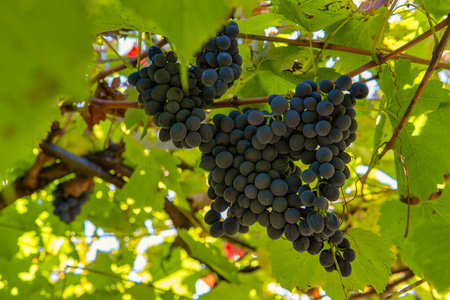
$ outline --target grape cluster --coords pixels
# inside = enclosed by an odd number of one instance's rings
[[[250,226],[257,222],[266,227],[268,236],[272,239],[278,239],[284,234],[285,238],[292,242],[295,250],[313,255],[321,253],[321,264],[329,271],[337,270],[330,250],[334,250],[341,274],[345,277],[351,274],[351,263],[354,259],[355,254],[341,231],[339,218],[333,213],[328,211],[329,203],[339,199],[339,187],[343,186],[350,173],[347,165],[352,158],[344,151],[356,138],[355,132],[357,128],[354,106],[357,99],[366,97],[368,92],[367,87],[360,83],[352,84],[350,77],[344,75],[338,78],[335,87],[331,81],[325,80],[320,83],[320,89],[314,81],[304,81],[297,86],[293,97],[271,95],[268,99],[272,112],[267,114],[257,110],[247,110],[244,114],[233,110],[228,116],[220,114],[214,116],[212,125],[213,137],[210,141],[200,145],[202,156],[200,167],[209,172],[208,182],[210,186],[208,196],[212,199],[211,208],[205,215],[205,222],[211,226],[210,232],[213,237],[247,232]],[[309,167],[303,171],[293,163],[298,160]],[[326,240],[331,248],[323,250]],[[317,184],[313,189],[309,185],[317,180]],[[226,218],[221,217],[226,210]]]
[[[301,159],[304,164],[310,167],[302,173],[302,180],[308,184],[318,179],[321,194],[331,201],[336,201],[339,197],[339,187],[343,186],[351,174],[346,164],[350,163],[351,157],[344,151],[356,138],[357,123],[355,119],[356,112],[353,108],[357,99],[366,97],[368,92],[367,87],[360,82],[352,84],[350,76],[344,75],[338,78],[335,87],[329,79],[321,81],[318,88],[317,83],[310,81],[301,82],[296,88],[295,96],[291,101],[291,107],[301,114],[302,121],[299,127],[304,137],[304,151]],[[349,89],[351,93],[344,93]],[[318,92],[319,87],[322,93]]]
[[[336,245],[335,250],[336,261],[337,261],[342,277],[347,277],[351,275],[352,268],[350,263],[354,261],[356,257],[356,254],[354,250],[350,248],[350,242],[345,238],[343,238],[342,242]],[[321,252],[319,258],[320,264],[324,267],[327,272],[332,272],[338,269],[335,262],[333,256],[331,249],[326,249]]]
[[[217,37],[210,38],[207,43],[202,46],[202,51],[197,54],[196,63],[197,67],[205,70],[202,75],[201,79],[206,89],[212,89],[214,92],[214,97],[219,98],[225,94],[226,92],[240,76],[242,71],[241,66],[243,61],[241,56],[239,54],[237,37],[239,33],[239,28],[237,23],[231,20],[229,23]]]
[[[203,70],[196,67],[190,67],[188,74],[188,91],[183,91],[179,74],[180,66],[176,53],[171,50],[164,55],[160,48],[152,45],[148,50],[148,56],[151,61],[150,65],[141,69],[137,72],[130,74],[128,78],[130,85],[135,86],[139,93],[138,100],[140,104],[145,105],[145,113],[153,117],[154,124],[161,128],[159,135],[159,139],[164,142],[172,140],[175,147],[189,149],[193,147],[198,147],[202,141],[208,141],[211,137],[212,133],[209,127],[202,123],[206,116],[202,108],[213,103],[214,91],[205,89],[201,81]]]
[[[89,196],[92,191],[90,189],[82,193],[78,197],[70,196],[66,197],[64,191],[61,184],[58,184],[57,188],[52,192],[55,197],[53,202],[54,210],[54,214],[60,218],[60,220],[68,224],[74,221],[75,217],[80,214],[82,205],[89,199]]]
[[[212,236],[219,237],[224,234],[233,235],[239,232],[247,232],[249,227],[257,221],[268,228],[268,233],[275,238],[279,233],[283,234],[283,229],[285,225],[284,213],[290,208],[294,208],[300,201],[296,193],[301,184],[300,176],[301,171],[292,161],[296,158],[291,155],[288,143],[288,137],[292,130],[285,130],[284,134],[274,133],[271,128],[274,120],[269,115],[257,110],[248,110],[242,114],[237,111],[232,111],[228,116],[220,114],[215,115],[213,119],[214,137],[210,142],[201,144],[199,148],[203,152],[200,167],[209,172],[209,183],[208,196],[214,200],[211,205],[212,209],[205,215],[205,222],[212,225],[210,231]],[[228,209],[228,216],[222,223],[220,214]],[[271,209],[272,205],[276,205],[276,209]],[[294,222],[291,217],[290,222]]]

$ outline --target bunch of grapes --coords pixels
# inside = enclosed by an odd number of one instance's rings
[[[352,268],[350,263],[354,261],[356,257],[356,254],[354,250],[350,248],[350,243],[345,237],[340,244],[338,244],[334,247],[335,251],[336,262],[334,260],[332,251],[329,249],[324,250],[320,253],[319,260],[320,264],[324,267],[326,271],[331,272],[337,270],[336,263],[337,262],[340,272],[343,277],[347,277],[351,275]]]
[[[209,172],[209,184],[208,195],[213,201],[210,209],[205,216],[205,222],[211,226],[210,232],[213,237],[247,232],[250,226],[257,222],[266,227],[268,236],[272,239],[278,239],[284,234],[285,238],[292,242],[295,250],[313,255],[321,253],[321,264],[330,272],[337,269],[332,256],[327,256],[334,251],[342,277],[351,275],[351,263],[356,255],[340,229],[340,219],[333,213],[328,211],[330,201],[336,201],[339,197],[339,187],[343,186],[350,173],[346,165],[352,158],[344,151],[355,139],[356,124],[354,107],[356,99],[367,97],[367,87],[360,83],[353,84],[348,76],[340,76],[337,81],[335,89],[331,81],[321,81],[319,93],[316,82],[306,81],[299,84],[293,97],[288,98],[280,95],[271,95],[268,100],[272,110],[270,114],[255,110],[247,110],[244,114],[234,110],[227,116],[219,114],[213,117],[213,138],[199,147],[202,152],[200,167]],[[302,172],[293,162],[300,160],[310,168]],[[325,241],[329,242],[330,248],[323,250]],[[309,184],[317,180],[317,185],[312,189]],[[227,211],[225,220],[221,215]],[[306,184],[302,185],[302,179]]]
[[[206,88],[214,89],[214,97],[219,98],[225,94],[226,92],[240,76],[242,71],[241,67],[242,63],[242,58],[239,54],[237,37],[239,33],[239,28],[237,23],[231,20],[229,23],[217,37],[210,38],[208,42],[202,47],[202,51],[197,54],[196,63],[197,67],[204,70],[201,79]]]
[[[203,86],[201,82],[201,78],[203,71],[195,67],[190,68],[188,75],[188,91],[183,91],[180,78],[180,65],[177,61],[177,56],[175,52],[171,51],[164,54],[161,49],[155,46],[151,46],[148,50],[148,56],[152,63],[147,67],[142,68],[139,72],[135,72],[129,75],[128,80],[129,84],[136,87],[139,93],[138,100],[139,104],[145,104],[145,113],[153,117],[154,124],[161,128],[159,135],[160,140],[164,142],[172,140],[175,147],[189,149],[193,147],[198,147],[202,141],[207,141],[211,138],[212,134],[210,127],[202,123],[206,116],[202,108],[213,103],[213,99],[214,95],[213,91],[202,90]]]
[[[54,210],[54,214],[58,216],[60,220],[68,224],[74,221],[75,217],[80,214],[81,208],[86,202],[89,198],[89,196],[92,191],[92,189],[82,192],[79,196],[67,196],[65,192],[62,184],[58,184],[57,188],[52,192],[55,197],[53,202]]]
[[[321,81],[319,87],[322,93],[318,92],[318,85],[311,81],[306,81],[301,83],[296,87],[295,96],[291,101],[291,107],[299,112],[303,118],[299,128],[304,136],[304,152],[301,161],[310,167],[302,173],[302,180],[308,184],[318,179],[320,186],[320,191],[329,201],[336,201],[339,196],[339,187],[343,186],[350,175],[347,165],[352,158],[344,151],[356,138],[357,123],[355,119],[356,112],[353,108],[357,99],[366,97],[368,93],[367,87],[363,84],[358,82],[353,84],[350,76],[344,75],[338,78],[335,87],[329,79]],[[345,92],[350,89],[350,93]]]
[[[273,119],[268,115],[258,110],[248,110],[242,114],[237,111],[232,111],[228,116],[220,114],[215,115],[213,119],[214,137],[210,142],[201,144],[199,148],[203,152],[200,167],[209,172],[209,185],[208,196],[214,200],[211,205],[212,209],[205,215],[205,221],[212,226],[210,231],[212,236],[219,237],[224,234],[233,235],[239,232],[247,232],[249,227],[257,221],[265,225],[270,233],[280,230],[280,223],[276,223],[275,227],[270,225],[270,218],[275,219],[290,207],[295,207],[300,201],[296,193],[301,184],[300,176],[301,171],[293,162],[289,149],[287,139],[291,131],[286,131],[281,135],[274,133],[271,128]],[[273,212],[269,209],[273,202],[277,203],[285,201],[285,207]],[[222,223],[220,214],[228,209],[228,217]]]

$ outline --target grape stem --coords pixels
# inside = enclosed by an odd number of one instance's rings
[[[333,259],[336,266],[337,271],[340,278],[340,280],[343,290],[345,298],[346,299],[348,300],[350,298],[348,298],[346,290],[344,284],[342,274],[340,270],[339,264],[338,263],[336,257],[335,246],[336,248],[338,247],[333,245],[333,244],[328,241],[329,245],[330,245],[330,249],[332,253]]]
[[[382,23],[375,39],[373,45],[371,52],[372,60],[376,62],[378,64],[380,64],[379,57],[378,58],[379,50],[384,30],[388,20],[392,14],[396,5],[398,1],[399,0],[394,0],[390,7],[391,8],[386,10],[383,18],[383,22]],[[388,6],[390,2],[391,1],[388,1]]]

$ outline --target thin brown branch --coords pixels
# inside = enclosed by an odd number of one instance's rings
[[[333,44],[329,44],[319,39],[314,40],[304,39],[298,40],[283,38],[250,34],[241,34],[238,36],[244,39],[259,40],[273,42],[283,43],[298,46],[310,47],[329,50],[333,50],[356,54],[367,56],[372,56],[371,51],[369,50]],[[409,48],[409,47],[398,53],[398,49],[391,52],[385,55],[391,54],[386,58],[382,57],[381,60],[397,59],[401,58],[408,59],[412,62],[425,65],[429,65],[430,61],[429,60],[413,56],[406,54],[399,54]],[[450,65],[443,63],[438,63],[438,68],[446,69],[450,69]],[[415,42],[411,46],[421,41],[428,36],[422,37],[422,35],[410,42]],[[369,64],[373,67],[377,65],[374,61],[373,64]],[[439,30],[438,27],[440,25],[437,25],[435,30]],[[423,34],[426,35],[428,31]],[[354,75],[362,73],[360,72]],[[399,48],[403,48],[404,46]],[[396,54],[394,55],[392,53]]]
[[[57,179],[61,178],[73,172],[62,164],[56,164],[49,167],[39,169],[40,172],[36,181],[36,185],[33,187],[28,186],[26,180],[26,175],[18,178],[14,182],[3,188],[3,189],[0,193],[0,210],[13,203],[16,199],[24,197],[32,194],[44,188],[50,183]]]
[[[214,103],[212,106],[204,108],[207,109],[214,109],[228,107],[236,107],[246,105],[250,105],[257,104],[266,103],[268,99],[268,97],[260,97],[252,98],[238,99],[237,97],[233,97],[228,99],[224,99],[223,101]]]
[[[94,97],[92,97],[91,100],[91,104],[93,104],[99,106],[103,108],[141,108],[137,101],[124,101],[106,100]]]
[[[432,75],[436,67],[437,63],[442,56],[442,54],[450,38],[450,27],[447,28],[440,42],[433,52],[433,56],[430,64],[411,101],[399,123],[394,130],[394,134],[386,145],[382,152],[380,154],[378,159],[380,159],[391,149],[392,149],[410,115],[421,95],[424,89]]]
[[[91,83],[95,83],[95,82],[108,76],[119,71],[123,70],[127,68],[125,64],[123,63],[108,69],[100,72],[90,80]],[[129,60],[128,61],[129,65],[136,66],[137,62],[137,57],[134,57]],[[164,45],[168,42],[164,39],[154,44],[159,47],[165,46]],[[143,59],[147,57],[147,51],[142,51],[139,58]]]
[[[426,280],[424,279],[422,279],[418,281],[399,291],[395,293],[394,293],[385,299],[395,299],[402,295],[403,294],[414,289],[415,288],[426,282]]]
[[[23,176],[6,186],[0,193],[0,210],[12,203],[17,199],[23,197],[28,196],[44,188],[50,183],[72,173],[83,175],[87,174],[85,167],[79,169],[79,164],[89,162],[92,167],[92,163],[98,167],[94,167],[97,175],[97,168],[101,168],[100,175],[104,174],[103,179],[114,184],[125,184],[121,177],[125,176],[130,177],[134,169],[122,164],[122,160],[121,155],[124,151],[124,147],[123,143],[115,144],[111,143],[107,149],[103,151],[88,155],[84,157],[80,157],[73,155],[65,157],[68,152],[56,146],[53,152],[57,153],[56,158],[60,159],[63,163],[56,163],[51,166],[39,169],[35,179],[36,185],[30,185],[28,181],[30,171],[35,172],[34,166]],[[114,170],[116,177],[108,173],[109,170]],[[53,156],[41,153],[48,158]],[[51,145],[48,140],[45,144]],[[47,148],[44,144],[43,148]]]
[[[390,284],[387,285],[385,289],[382,293],[378,294],[374,288],[372,288],[368,291],[363,293],[358,293],[354,294],[349,298],[352,299],[367,298],[368,296],[379,295],[385,295],[391,291],[398,285],[402,283],[407,281],[415,276],[410,270],[404,277],[398,279]]]
[[[60,159],[62,163],[77,171],[78,174],[90,177],[96,176],[102,179],[115,185],[120,188],[125,185],[125,181],[107,172],[97,164],[83,157],[78,156],[60,147],[49,143],[45,142],[41,144],[42,150],[47,154],[56,158]]]
[[[105,63],[117,61],[121,61],[123,59],[119,58],[110,58],[106,59],[98,59],[92,62],[95,63]],[[127,58],[134,59],[132,58],[137,58],[137,56],[130,56]]]
[[[45,154],[41,152],[40,152],[37,157],[35,162],[33,165],[26,174],[24,180],[24,184],[30,187],[31,188],[35,188],[38,184],[38,177],[44,163],[46,162],[47,158]]]

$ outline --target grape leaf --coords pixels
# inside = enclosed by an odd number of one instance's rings
[[[201,45],[207,41],[209,37],[214,36],[226,22],[230,16],[231,10],[229,1],[221,0],[216,1],[202,0],[191,1],[177,0],[172,0],[168,2],[162,1],[149,1],[125,0],[123,5],[131,10],[139,6],[139,10],[134,10],[136,14],[146,21],[143,29],[160,34],[168,38],[173,45],[183,63],[189,62],[192,56],[201,49]]]
[[[225,299],[233,295],[233,300],[261,299],[274,299],[270,295],[266,290],[266,286],[261,281],[259,274],[239,274],[239,283],[229,283],[225,281],[221,281],[207,294],[198,298],[201,300],[206,300]]]
[[[1,1],[0,10],[8,13],[1,18],[0,25],[3,30],[0,56],[9,58],[2,61],[2,69],[8,72],[7,76],[2,76],[2,98],[8,100],[3,102],[0,112],[0,137],[2,141],[2,146],[0,150],[0,176],[5,176],[4,172],[17,161],[32,154],[30,150],[38,145],[38,140],[44,138],[53,120],[58,119],[59,108],[55,103],[60,95],[69,95],[80,98],[85,97],[85,82],[86,66],[91,55],[90,40],[83,3],[76,1],[64,1],[51,0],[47,1],[34,1],[23,5],[14,1]]]
[[[450,263],[450,258],[447,254],[450,246],[450,223],[442,220],[438,222],[428,220],[421,223],[421,226],[416,226],[411,229],[411,233],[405,242],[401,257],[408,262],[409,267],[419,276],[423,274],[426,280],[441,293],[449,290],[450,275],[450,271],[448,267]],[[439,257],[439,264],[434,260],[433,257]]]
[[[312,256],[305,252],[300,254],[292,248],[292,244],[286,241],[278,241],[270,243],[269,254],[269,259],[272,265],[272,271],[279,283],[284,287],[291,290],[295,287],[303,290],[307,290],[312,287],[321,286],[332,299],[343,299],[345,296],[343,288],[340,281],[339,275],[335,272],[331,274],[327,273],[319,263],[318,255]],[[343,279],[346,295],[348,291],[364,289],[365,285],[372,285],[378,292],[382,292],[388,280],[390,272],[390,264],[392,260],[392,253],[384,240],[373,233],[359,228],[351,230],[346,237],[350,242],[353,248],[357,254],[356,259],[352,264],[353,271],[351,276]]]
[[[446,0],[426,0],[422,1],[425,3],[426,8],[431,15],[438,21],[443,17],[447,15],[450,10],[450,2]],[[422,8],[423,8],[422,2],[418,2]]]
[[[267,96],[271,94],[284,94],[294,89],[298,79],[288,71],[280,72],[278,64],[274,61],[270,60],[265,60],[260,63],[255,71],[249,73],[248,77],[242,88],[238,92],[238,97],[242,98],[261,97]]]
[[[357,48],[370,50],[373,44],[373,41],[379,30],[379,26],[383,19],[385,8],[382,8],[377,10],[376,14],[372,15],[361,12],[356,13],[341,27],[341,22],[335,23],[329,26],[324,26],[326,32],[330,34],[338,30],[334,35],[330,37],[329,43],[332,43]],[[368,62],[370,60],[366,58]]]
[[[322,29],[336,22],[338,22],[348,17],[349,13],[348,8],[350,7],[343,3],[331,0],[308,0],[301,3],[296,3],[299,1],[287,0],[277,0],[273,2],[276,13],[283,15],[290,21],[301,26],[310,32]]]
[[[133,10],[123,8],[121,2],[118,0],[99,0],[94,2],[89,6],[90,12],[89,22],[91,26],[91,31],[95,33],[117,30],[124,28],[132,28],[140,30],[145,26],[143,20],[134,14]],[[146,20],[146,24],[150,24],[152,20]]]
[[[229,281],[234,282],[238,281],[237,275],[237,271],[234,265],[228,261],[220,250],[214,246],[210,244],[206,244],[195,240],[191,237],[189,232],[184,229],[179,229],[178,232],[179,237],[186,243],[189,249],[189,255],[194,258],[206,264],[212,268],[216,272],[223,277]]]
[[[286,46],[277,46],[276,47],[274,43],[270,43],[265,46],[263,51],[259,54],[254,64],[259,64],[266,60],[270,60],[274,62],[278,72],[290,69],[293,65],[296,59],[300,59],[310,54],[308,49],[290,45]]]
[[[450,277],[447,266],[450,262],[450,260],[446,254],[449,246],[448,241],[450,222],[450,189],[444,189],[440,197],[436,200],[423,202],[410,208],[410,225],[408,237],[404,238],[406,228],[407,214],[407,205],[397,200],[392,200],[384,203],[380,211],[381,214],[378,222],[380,226],[380,234],[394,243],[399,246],[399,253],[401,257],[418,276],[422,275],[437,289],[441,292],[449,287]],[[432,259],[432,257],[439,257],[439,263]]]
[[[185,203],[184,207],[188,207],[184,199],[182,191],[178,183],[179,173],[176,167],[177,160],[166,151],[157,149],[153,149],[142,157],[140,165],[136,168],[128,183],[117,193],[117,198],[124,200],[129,198],[134,200],[134,204],[138,207],[151,207],[155,210],[159,210],[163,209],[164,201],[169,188],[177,193],[177,197],[180,203]],[[158,182],[164,182],[163,186]]]
[[[450,149],[450,142],[446,139],[442,139],[442,135],[450,134],[450,123],[447,118],[450,108],[447,104],[439,107],[440,103],[448,101],[448,91],[442,88],[442,83],[436,80],[430,80],[412,112],[410,118],[401,133],[395,145],[396,150],[402,153],[405,161],[409,179],[409,184],[411,197],[416,196],[423,201],[427,199],[431,193],[436,192],[436,185],[443,182],[443,175],[450,172],[450,163],[443,154],[441,149]],[[399,121],[395,116],[402,116],[417,89],[418,82],[414,82],[420,72],[416,69],[411,69],[410,61],[400,60],[395,63],[394,72],[395,78],[387,67],[380,76],[380,86],[384,93],[387,100],[387,108],[391,113],[389,117],[393,128],[398,125]],[[396,155],[396,162],[397,178],[399,182],[399,194],[407,196],[406,181],[402,165],[398,156]]]
[[[281,22],[284,16],[270,12],[268,13],[262,14],[250,17],[251,18],[240,20],[236,20],[236,23],[238,23],[241,33],[252,34],[263,34],[265,29],[267,28],[267,24],[272,24],[270,25],[275,26]]]

